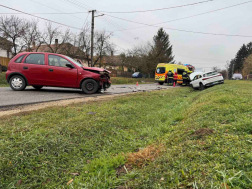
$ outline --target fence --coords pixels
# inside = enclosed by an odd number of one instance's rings
[[[3,66],[8,67],[9,61],[12,59],[4,57],[0,57],[0,62],[1,66]]]
[[[8,63],[9,65],[10,58],[2,57],[0,57],[0,73],[3,71],[7,71]]]

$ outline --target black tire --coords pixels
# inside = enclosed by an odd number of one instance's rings
[[[99,86],[97,82],[95,80],[91,79],[86,79],[88,80],[83,81],[81,87],[82,91],[87,94],[93,94],[97,92],[99,88]]]
[[[159,85],[163,85],[165,83],[163,82],[159,82]]]
[[[205,89],[204,85],[201,83],[200,82],[200,87],[199,88],[201,91]]]
[[[26,88],[26,84],[27,85],[25,80],[22,76],[18,75],[14,75],[14,77],[13,75],[9,81],[9,84],[12,89],[12,90],[17,91],[22,91]]]
[[[32,86],[34,89],[39,90],[43,88],[43,86]]]

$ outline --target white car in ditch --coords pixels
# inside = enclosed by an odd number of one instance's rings
[[[222,84],[224,83],[224,79],[222,75],[222,74],[219,73],[214,71],[210,71],[212,72],[207,72],[196,75],[193,79],[190,84],[191,84],[192,88],[197,89],[198,87],[201,91],[202,90],[206,87],[212,86],[218,84]]]

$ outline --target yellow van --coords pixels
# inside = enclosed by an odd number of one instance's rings
[[[168,82],[167,79],[167,75],[170,69],[173,73],[177,72],[178,74],[178,78],[177,82],[178,84],[182,84],[183,82],[182,75],[185,70],[187,73],[191,73],[191,71],[186,66],[182,65],[173,64],[165,63],[159,63],[157,66],[155,74],[155,81],[159,83],[161,85]]]

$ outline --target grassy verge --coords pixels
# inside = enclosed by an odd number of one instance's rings
[[[213,87],[202,92],[194,91],[190,88],[179,88],[171,90],[141,93],[104,102],[98,102],[63,108],[52,108],[20,116],[16,116],[0,121],[0,188],[141,188],[252,188],[252,113],[251,82],[236,81]]]
[[[5,73],[3,72],[1,73],[0,74],[0,87],[4,87],[9,86],[7,82],[5,77]]]
[[[120,84],[136,84],[137,81],[139,84],[154,83],[155,81],[152,77],[151,79],[145,78],[129,78],[117,77],[113,77],[112,76],[111,81],[113,85]]]

